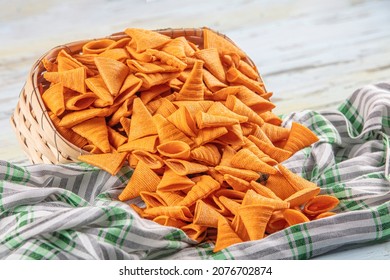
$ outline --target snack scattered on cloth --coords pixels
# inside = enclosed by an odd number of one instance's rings
[[[266,229],[269,235],[261,239],[248,242],[238,242],[242,239],[232,229],[231,223],[204,201],[198,200],[195,204],[197,215],[188,212],[183,205],[162,210],[182,218],[174,220],[162,215],[158,218],[157,223],[140,217],[136,211],[146,205],[139,196],[123,204],[117,199],[134,171],[126,165],[114,176],[96,167],[83,163],[61,164],[37,164],[22,167],[0,160],[0,259],[7,259],[310,259],[336,249],[389,240],[390,236],[389,148],[390,122],[390,84],[383,83],[358,89],[335,110],[293,112],[283,117],[283,127],[287,127],[294,122],[301,124],[314,132],[321,141],[299,151],[283,162],[284,167],[320,187],[320,194],[307,205],[303,212],[320,210],[325,212],[317,216],[327,217],[285,227],[286,219],[281,211],[273,211]],[[232,189],[218,190],[221,194],[219,200],[226,210],[239,216],[248,215],[256,206],[250,206],[241,211],[238,200],[245,198],[245,203],[272,200],[272,192],[287,197],[290,189],[285,193],[275,188],[271,193],[267,187],[250,190],[245,194],[241,191]],[[186,235],[184,231],[199,232],[199,225],[185,225],[192,215],[193,221],[221,228],[221,235],[216,236],[219,248],[209,240],[198,243]],[[169,170],[171,176],[162,177],[160,182],[161,190],[166,188],[179,191],[190,188],[197,183],[190,179],[182,181],[175,179],[184,177]],[[303,216],[296,211],[289,211],[288,221],[293,223]],[[237,182],[238,188],[247,186],[243,181],[231,176],[224,176],[228,182]],[[339,200],[339,204],[329,212],[334,200],[324,199],[320,195],[332,196]],[[154,193],[144,193],[150,203],[159,203]],[[162,191],[165,199],[174,202],[178,197]],[[239,222],[241,233],[244,225],[254,221],[249,217]],[[160,206],[153,205],[148,212],[161,211]],[[283,208],[287,202],[280,200],[276,207]],[[269,216],[271,210],[264,204],[265,214]],[[243,173],[250,178],[254,173],[249,170]],[[271,196],[259,199],[257,190],[264,196]],[[254,236],[259,233],[249,231],[248,236]],[[233,170],[226,165],[222,170]],[[277,181],[283,176],[273,176]],[[150,157],[142,152],[139,156]],[[253,180],[250,185],[258,186]],[[166,222],[168,226],[158,225]]]
[[[118,197],[119,201],[128,201],[140,196],[146,207],[132,206],[140,216],[164,225],[175,225],[184,231],[189,237],[198,242],[209,240],[216,242],[214,251],[218,251],[237,242],[258,240],[286,227],[320,218],[337,206],[338,199],[325,194],[318,198],[320,187],[289,170],[281,164],[295,153],[317,142],[319,138],[309,129],[296,121],[285,127],[281,126],[282,120],[271,111],[276,107],[270,100],[272,93],[267,92],[255,67],[250,64],[245,54],[232,43],[209,29],[203,29],[204,41],[197,46],[184,37],[172,38],[154,31],[129,28],[124,31],[128,36],[118,41],[102,39],[86,43],[79,54],[68,54],[63,50],[59,52],[56,61],[44,61],[47,70],[42,76],[51,84],[41,95],[50,113],[59,120],[54,122],[60,133],[70,141],[78,140],[73,143],[89,153],[80,155],[78,159],[103,169],[115,176],[124,165],[134,168],[134,173]],[[216,217],[211,225],[203,215],[212,215]],[[231,234],[235,237],[228,242],[222,237]],[[278,217],[277,223],[272,217]]]

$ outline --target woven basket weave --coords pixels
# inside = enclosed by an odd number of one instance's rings
[[[63,49],[71,54],[80,53],[83,45],[93,40],[83,40],[56,47],[46,53],[39,59],[35,63],[32,67],[25,84],[20,94],[19,100],[11,118],[11,124],[23,149],[32,163],[48,163],[55,164],[79,161],[76,158],[81,154],[88,153],[66,140],[55,128],[48,114],[40,94],[39,87],[47,88],[48,82],[42,77],[45,70],[42,61],[45,58],[50,61],[54,62],[59,52]],[[188,40],[198,45],[202,48],[203,44],[203,32],[204,28],[196,28],[192,29],[168,29],[154,30],[160,33],[174,38],[183,36]],[[118,40],[128,36],[123,32],[119,32],[107,37],[114,40]],[[234,44],[234,42],[225,35],[217,32],[216,33]],[[256,69],[255,65],[250,58],[245,58],[247,62]]]

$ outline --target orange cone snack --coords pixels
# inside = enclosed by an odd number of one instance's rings
[[[161,179],[144,163],[140,161],[134,171],[134,172],[125,188],[118,198],[119,200],[124,201],[137,197],[141,191],[147,191],[152,192],[157,190],[157,187]]]
[[[309,200],[304,206],[304,212],[309,215],[317,215],[321,214],[325,212],[328,212],[333,209],[338,205],[339,201],[336,197],[328,195],[318,195]]]
[[[62,83],[58,83],[53,85],[47,90],[46,90],[42,96],[42,98],[45,104],[56,116],[60,116],[65,110],[64,93],[64,89]]]

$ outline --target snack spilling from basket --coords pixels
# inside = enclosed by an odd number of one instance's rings
[[[44,57],[39,64],[40,73],[33,75],[36,83],[33,93],[38,93],[37,103],[44,104],[42,112],[32,114],[46,120],[45,129],[54,131],[54,135],[44,142],[50,151],[56,150],[61,157],[85,162],[103,169],[114,175],[126,164],[134,168],[134,172],[118,199],[125,202],[141,195],[146,207],[132,206],[139,215],[163,225],[180,228],[191,238],[197,241],[211,240],[215,242],[215,252],[239,242],[259,239],[292,225],[334,215],[331,211],[339,203],[335,197],[320,194],[320,188],[315,184],[295,174],[283,166],[282,162],[298,151],[318,141],[318,137],[302,124],[294,123],[288,128],[281,126],[282,120],[272,112],[276,105],[270,101],[271,93],[267,91],[254,64],[229,38],[207,28],[190,30],[167,30],[153,31],[129,28],[122,34],[60,48]],[[73,154],[80,154],[76,159],[57,147],[62,140]],[[19,109],[13,121],[17,129],[23,109]],[[29,136],[23,136],[22,142],[28,147]],[[55,145],[48,143],[54,139]]]

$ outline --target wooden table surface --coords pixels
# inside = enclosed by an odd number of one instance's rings
[[[0,0],[0,159],[23,165],[28,163],[9,123],[9,119],[16,105],[19,95],[32,64],[45,52],[55,46],[78,40],[103,37],[130,27],[153,29],[172,27],[200,27],[207,26],[225,34],[237,43],[251,58],[257,66],[264,80],[268,90],[274,92],[273,101],[277,104],[275,113],[285,113],[307,109],[316,109],[335,108],[356,89],[365,85],[390,80],[390,0],[329,0],[323,1],[301,0],[245,0],[235,1],[212,0],[182,1],[164,0],[69,0],[65,1],[55,0]],[[390,259],[390,241],[379,244],[372,244],[344,249],[319,257],[315,259]]]

